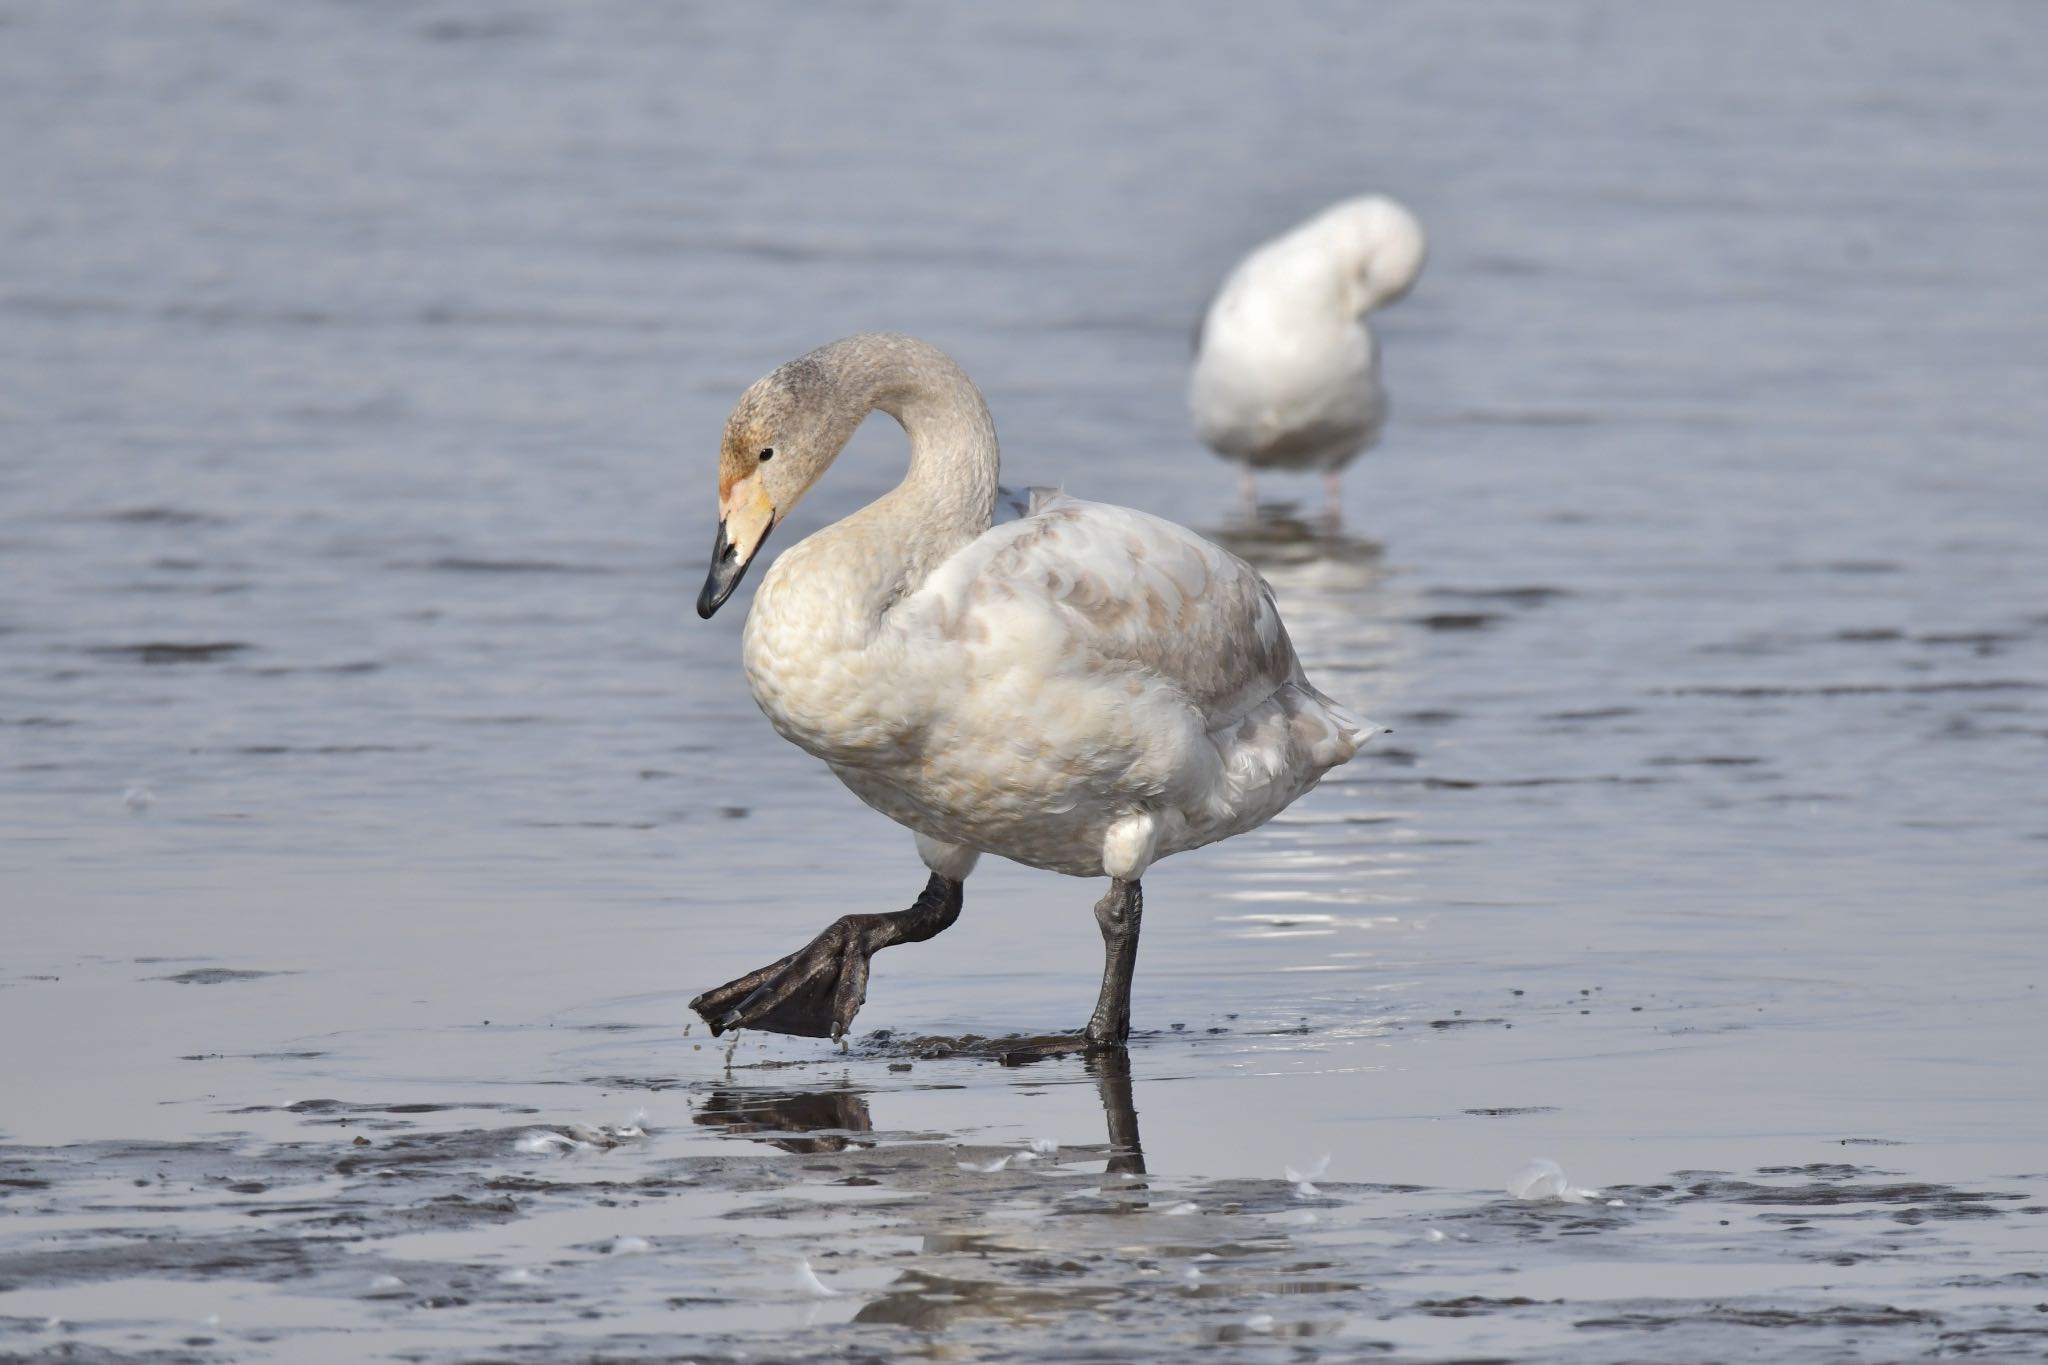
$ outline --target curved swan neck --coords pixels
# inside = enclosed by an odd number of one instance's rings
[[[1404,206],[1382,196],[1366,196],[1336,204],[1253,251],[1235,270],[1213,306],[1249,318],[1261,334],[1256,344],[1264,348],[1276,338],[1284,345],[1350,332],[1358,319],[1401,298],[1417,279],[1426,257],[1426,242],[1418,221]]]
[[[860,515],[886,518],[904,550],[915,581],[993,523],[1000,453],[993,420],[978,388],[949,356],[930,344],[899,334],[867,333],[832,343],[811,354],[836,396],[847,439],[870,410],[885,411],[903,427],[909,441],[909,468],[902,483]]]

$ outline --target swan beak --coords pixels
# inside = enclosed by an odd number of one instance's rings
[[[706,580],[697,600],[697,610],[701,618],[709,619],[735,590],[775,524],[775,510],[765,493],[756,486],[748,496],[729,499],[725,514],[721,517]]]

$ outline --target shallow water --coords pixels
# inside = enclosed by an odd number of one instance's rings
[[[1,7],[0,138],[0,914],[0,1358],[134,1360],[1018,1358],[1338,1357],[1507,1360],[2036,1358],[2048,1340],[2042,905],[2048,902],[2048,498],[2040,463],[2048,340],[2048,75],[2032,6],[1303,6],[1278,14],[1173,8],[491,7],[450,3]],[[1066,1059],[1008,1068],[961,1041],[1076,1025],[1094,997],[1093,888],[1004,865],[978,871],[956,929],[878,961],[856,1047],[745,1036],[733,1052],[685,1026],[690,995],[794,946],[837,913],[906,905],[923,879],[907,843],[759,720],[734,666],[744,598],[697,622],[717,431],[734,396],[765,368],[836,334],[881,325],[939,340],[987,387],[1014,480],[1057,483],[1205,527],[1262,565],[1320,684],[1395,730],[1270,827],[1151,874],[1129,1076]],[[1396,411],[1383,446],[1349,476],[1346,538],[1233,524],[1234,474],[1193,445],[1180,408],[1188,323],[1243,245],[1354,187],[1401,195],[1433,235],[1422,284],[1377,323]],[[790,543],[895,478],[900,438],[878,422],[799,512]],[[1537,1156],[1602,1193],[1586,1203],[1514,1201],[1505,1186]]]

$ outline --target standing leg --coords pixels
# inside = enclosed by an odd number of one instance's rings
[[[1084,1034],[1092,1048],[1122,1048],[1130,1034],[1130,994],[1136,959],[1142,912],[1142,895],[1139,881],[1116,878],[1103,898],[1094,907],[1105,945],[1105,966],[1098,1001]]]
[[[1336,469],[1330,469],[1324,473],[1325,511],[1329,532],[1334,535],[1340,530],[1342,522],[1342,501],[1341,472]]]

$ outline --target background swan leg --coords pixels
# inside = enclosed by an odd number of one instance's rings
[[[1324,473],[1325,513],[1329,531],[1334,534],[1342,527],[1342,495],[1341,474],[1339,470],[1331,469]]]
[[[864,1000],[869,975],[868,958],[883,947],[927,940],[951,926],[958,918],[964,899],[963,883],[935,871],[912,907],[899,913],[843,916],[800,951],[695,997],[689,1004],[709,1025],[713,1035],[743,1027],[807,1037],[842,1038]]]
[[[1251,467],[1245,466],[1240,473],[1240,494],[1247,523],[1256,523],[1258,519],[1258,509],[1256,485],[1256,477]]]
[[[1130,1033],[1130,994],[1135,965],[1142,911],[1142,895],[1139,880],[1113,879],[1110,890],[1094,907],[1105,945],[1105,966],[1098,1001],[1085,1032],[1090,1046],[1122,1048]]]

